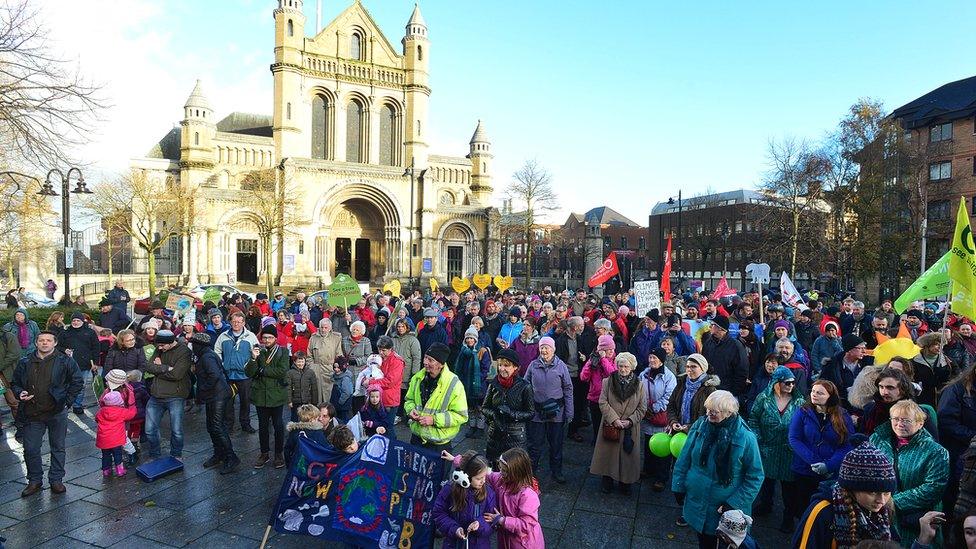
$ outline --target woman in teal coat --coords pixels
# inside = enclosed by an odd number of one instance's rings
[[[898,487],[892,498],[898,519],[897,526],[903,547],[910,547],[919,534],[919,518],[928,511],[942,509],[941,501],[949,476],[949,456],[947,450],[934,440],[924,427],[925,413],[913,400],[902,400],[891,406],[890,421],[878,426],[869,441],[894,462],[898,483]],[[941,535],[938,535],[934,547],[941,547]]]
[[[795,389],[795,377],[793,371],[782,365],[776,368],[772,374],[768,386],[757,398],[750,412],[749,426],[756,435],[765,476],[756,506],[753,510],[753,516],[768,515],[772,508],[776,481],[780,481],[784,506],[783,519],[780,526],[780,532],[793,533],[794,521],[803,512],[803,508],[796,509],[794,504],[795,498],[789,496],[793,490],[794,475],[791,469],[793,455],[793,451],[789,443],[789,428],[795,411],[801,407],[804,401],[802,395]]]
[[[728,510],[737,509],[746,512],[750,511],[764,479],[763,468],[756,437],[738,414],[738,401],[730,392],[720,390],[711,394],[705,401],[706,415],[695,422],[689,431],[687,440],[675,464],[672,477],[672,490],[682,508],[682,517],[697,533],[700,547],[716,547],[717,541],[715,534],[720,515]]]

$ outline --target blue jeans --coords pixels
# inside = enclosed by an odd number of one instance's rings
[[[83,380],[83,385],[82,389],[78,394],[73,403],[73,408],[79,408],[83,407],[83,401],[86,395],[87,390],[91,385],[93,375],[90,368],[80,368]],[[99,395],[95,395],[97,400]]]
[[[151,459],[160,457],[160,435],[159,430],[164,411],[169,410],[171,429],[170,456],[178,458],[182,457],[183,441],[183,428],[182,423],[185,399],[181,398],[166,398],[158,399],[151,396],[146,406],[145,432],[148,446],[148,457]]]
[[[46,420],[38,420],[26,419],[21,431],[23,435],[23,447],[27,471],[27,478],[29,483],[41,483],[43,476],[41,449],[44,433],[47,431],[51,456],[51,464],[48,475],[49,483],[61,483],[65,473],[65,441],[67,426],[67,411],[65,410]]]
[[[102,470],[113,468],[113,459],[114,461],[114,465],[121,465],[123,456],[122,447],[116,447],[109,449],[103,449],[101,458],[102,462]]]

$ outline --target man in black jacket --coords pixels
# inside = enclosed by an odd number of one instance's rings
[[[861,362],[865,355],[866,347],[864,340],[854,334],[845,334],[842,339],[842,351],[834,356],[823,369],[820,379],[827,380],[833,382],[837,389],[843,405],[848,410],[852,409],[848,400],[848,391],[863,367]]]
[[[67,426],[67,407],[83,389],[83,379],[74,359],[57,350],[57,336],[51,332],[41,331],[36,338],[36,351],[20,359],[14,372],[10,387],[20,402],[19,409],[20,418],[24,423],[20,431],[23,436],[24,458],[26,463],[28,484],[21,494],[24,498],[41,491],[43,475],[41,449],[44,433],[47,432],[51,453],[51,464],[48,474],[49,482],[52,493],[61,494],[67,491],[63,481],[66,456],[65,441]]]
[[[83,376],[83,382],[87,382],[97,370],[96,360],[99,355],[99,342],[96,334],[92,328],[86,324],[84,315],[78,311],[71,315],[70,325],[65,328],[58,342],[58,348],[65,354],[74,359]],[[84,415],[83,401],[85,393],[84,389],[78,393],[73,403],[73,412],[78,416]]]
[[[211,335],[204,333],[196,333],[191,338],[192,351],[194,359],[193,370],[196,376],[197,390],[197,398],[205,403],[207,431],[211,438],[214,454],[202,464],[206,468],[222,465],[219,474],[227,474],[236,471],[241,461],[234,451],[226,426],[223,421],[224,414],[231,397],[230,387],[226,380],[220,359],[212,349]]]
[[[711,333],[702,337],[702,354],[707,360],[709,367],[709,373],[718,376],[721,381],[719,389],[729,391],[734,395],[741,399],[745,398],[747,391],[747,381],[750,369],[746,349],[738,339],[729,337],[729,319],[718,314],[711,322]]]

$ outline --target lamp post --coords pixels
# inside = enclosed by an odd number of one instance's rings
[[[680,188],[677,198],[678,213],[677,218],[678,235],[677,244],[675,248],[676,253],[674,257],[680,257],[681,229],[681,216],[683,204],[682,199],[682,191]],[[668,205],[672,207],[675,203],[675,199],[671,196],[668,200]],[[672,234],[672,243],[674,244],[673,232]],[[672,257],[672,263],[674,263],[674,259]]]
[[[409,233],[408,241],[408,259],[409,283],[413,291],[413,241],[415,214],[414,204],[415,180],[414,159],[411,159],[411,165],[405,169],[403,176],[410,176],[410,221],[408,229]]]
[[[728,240],[730,236],[730,229],[729,225],[725,222],[722,229],[723,245],[723,277],[728,276],[727,271],[728,252],[727,245]]]
[[[70,194],[89,194],[93,193],[87,187],[80,168],[72,167],[64,174],[56,168],[49,171],[42,187],[38,194],[42,196],[58,196],[51,179],[53,174],[60,178],[62,187],[62,223],[64,246],[64,291],[62,303],[70,304],[70,270],[68,257],[71,250],[70,209]],[[73,173],[77,173],[77,181],[74,189],[69,192],[69,184]]]

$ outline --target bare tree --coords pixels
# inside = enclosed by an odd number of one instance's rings
[[[51,52],[47,32],[38,22],[38,13],[29,0],[4,0],[0,7],[0,144],[6,151],[15,151],[19,162],[25,165],[14,168],[5,165],[0,170],[30,170],[71,163],[68,151],[86,141],[90,126],[104,105],[98,97],[99,88],[83,80],[76,67]]]
[[[0,258],[9,281],[14,280],[16,269],[27,257],[40,258],[43,252],[51,248],[51,243],[44,237],[51,232],[45,229],[58,229],[57,217],[45,197],[37,194],[41,187],[40,181],[32,179],[18,178],[9,174],[0,174]]]
[[[267,293],[272,296],[274,285],[280,282],[283,266],[279,262],[277,273],[272,273],[273,257],[275,253],[282,251],[285,232],[294,234],[293,227],[309,222],[302,215],[298,206],[304,199],[300,188],[278,168],[251,171],[245,176],[241,183],[240,199],[250,207],[251,211],[239,217],[239,228],[253,230],[257,233],[263,255]]]
[[[192,207],[195,197],[195,191],[169,177],[163,178],[152,178],[143,170],[133,169],[115,182],[96,186],[93,193],[83,202],[86,208],[101,218],[107,230],[128,234],[137,246],[145,252],[147,260],[150,297],[155,297],[156,279],[156,255],[172,238],[184,235],[189,229],[188,220],[193,217]]]
[[[522,167],[513,174],[513,179],[506,190],[507,197],[517,204],[516,212],[513,216],[512,230],[518,232],[526,247],[526,261],[525,288],[531,287],[531,272],[534,232],[539,228],[541,219],[546,213],[558,209],[558,199],[552,187],[551,176],[546,169],[538,164],[536,159],[526,161]],[[518,211],[518,207],[524,207],[523,211]]]

